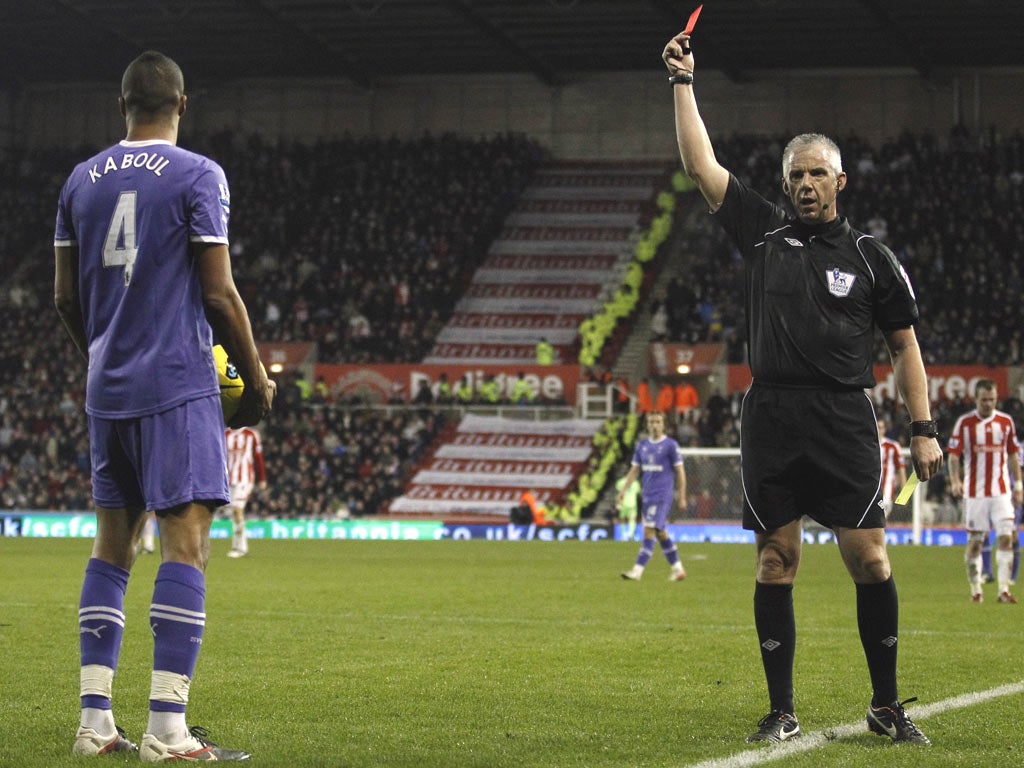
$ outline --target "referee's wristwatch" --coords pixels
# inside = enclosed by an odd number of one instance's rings
[[[937,423],[933,420],[922,420],[920,421],[912,421],[911,426],[911,436],[915,437],[938,438]]]

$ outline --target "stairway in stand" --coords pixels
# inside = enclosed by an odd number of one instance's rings
[[[593,437],[602,425],[601,421],[572,419],[537,421],[470,414],[463,418],[456,431],[447,437],[414,476],[403,495],[391,501],[388,514],[398,517],[426,517],[479,516],[490,521],[506,519],[524,491],[532,491],[541,506],[562,501],[593,452]]]
[[[489,252],[424,363],[497,363],[532,364],[536,362],[535,346],[542,338],[555,347],[555,363],[575,364],[580,321],[595,313],[620,285],[642,229],[649,223],[657,193],[667,188],[667,178],[674,165],[654,161],[640,162],[557,162],[540,169]]]

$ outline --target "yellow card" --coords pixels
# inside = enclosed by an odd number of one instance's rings
[[[894,503],[901,506],[907,504],[914,492],[919,482],[916,472],[913,470],[906,483],[899,493]]]

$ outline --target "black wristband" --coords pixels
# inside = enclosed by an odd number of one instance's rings
[[[681,72],[669,76],[668,80],[670,84],[675,85],[681,84],[686,85],[691,85],[693,82],[693,75],[689,72]]]
[[[911,421],[911,436],[915,437],[938,438],[938,433],[937,426],[934,420]]]

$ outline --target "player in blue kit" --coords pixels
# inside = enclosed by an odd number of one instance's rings
[[[685,471],[678,443],[665,435],[664,414],[660,411],[649,411],[645,419],[648,436],[638,443],[631,463],[631,467],[617,496],[616,502],[621,505],[625,491],[639,476],[641,481],[641,512],[644,534],[636,562],[631,569],[621,574],[623,579],[639,580],[654,551],[656,538],[671,568],[670,580],[677,581],[687,577],[679,558],[677,547],[667,531],[668,518],[674,500],[680,510],[685,509],[686,491]]]
[[[86,395],[97,533],[81,590],[79,614],[81,720],[72,751],[80,756],[139,750],[141,760],[248,760],[246,752],[221,748],[206,740],[204,730],[186,726],[185,711],[205,624],[205,575],[213,510],[229,502],[223,417],[212,353],[213,333],[227,350],[246,386],[231,426],[256,425],[270,410],[276,389],[261,368],[246,309],[233,282],[228,247],[229,190],[223,170],[212,160],[177,147],[178,124],[187,107],[182,72],[173,60],[151,50],[130,63],[122,78],[120,108],[127,126],[127,138],[74,168],[60,194],[55,236],[55,306],[71,338],[88,363]],[[162,560],[156,575],[149,617],[154,643],[148,726],[138,749],[115,724],[110,700],[125,621],[124,596],[147,510],[155,510],[159,525]]]

